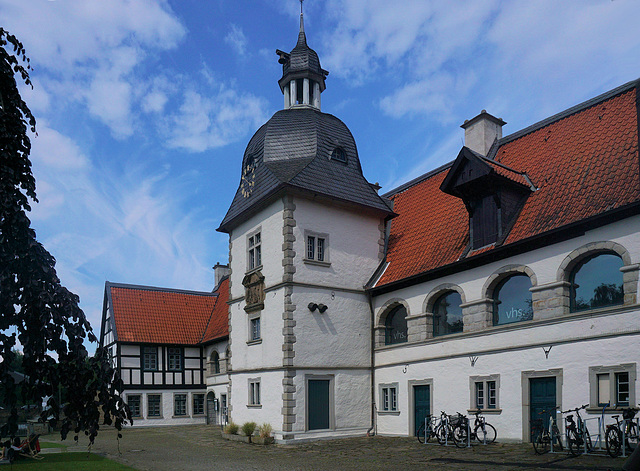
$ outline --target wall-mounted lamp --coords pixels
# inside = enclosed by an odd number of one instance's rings
[[[312,302],[308,304],[308,309],[312,312],[314,312],[319,306],[315,303]]]
[[[318,309],[320,313],[324,313],[327,309],[328,308],[327,306],[323,304],[319,304],[318,307]]]
[[[317,309],[320,313],[324,313],[327,309],[329,307],[323,304],[319,304],[312,302],[308,304],[308,309],[312,312],[313,312]]]

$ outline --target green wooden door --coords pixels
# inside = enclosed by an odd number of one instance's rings
[[[550,415],[555,414],[556,400],[556,377],[543,377],[541,378],[530,378],[530,428],[533,428],[534,424],[542,419],[542,423],[544,427],[548,426]]]
[[[330,393],[330,380],[308,380],[308,401],[307,405],[308,421],[308,426],[309,430],[330,429]]]
[[[417,385],[413,387],[414,399],[414,435],[416,434],[419,427],[423,424],[425,419],[430,413],[430,385]]]

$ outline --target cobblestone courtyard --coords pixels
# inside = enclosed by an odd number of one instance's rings
[[[613,459],[607,456],[587,456],[571,457],[564,453],[536,456],[530,445],[497,443],[489,446],[476,446],[470,449],[419,444],[415,438],[385,437],[359,438],[319,441],[297,445],[273,445],[266,447],[222,440],[219,427],[201,426],[183,426],[128,429],[118,444],[115,430],[102,430],[91,452],[99,453],[140,470],[176,471],[185,470],[326,470],[531,470],[620,470],[625,461],[621,458]],[[68,451],[86,451],[86,439],[82,436],[79,445],[71,446]],[[42,438],[53,442],[57,437],[52,435]],[[66,440],[70,446],[73,441]]]

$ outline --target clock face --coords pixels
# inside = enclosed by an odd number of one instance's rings
[[[240,185],[242,194],[245,198],[250,196],[254,186],[255,180],[255,166],[253,158],[249,158],[245,167],[243,170],[243,172]]]

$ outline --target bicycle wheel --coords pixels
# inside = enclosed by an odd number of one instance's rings
[[[611,457],[617,457],[621,452],[621,444],[622,440],[621,433],[615,426],[612,426],[607,429],[605,436],[605,441],[607,452]]]
[[[576,456],[583,452],[583,441],[575,429],[572,428],[567,430],[567,444],[571,455]]]
[[[559,451],[563,451],[562,436],[556,424],[554,423],[552,428],[553,432],[553,442],[554,450]]]
[[[417,438],[419,442],[424,444],[425,442],[425,424],[423,423],[419,428],[416,434]]]
[[[634,421],[628,424],[626,440],[626,445],[632,452],[638,445],[639,439],[639,435],[638,426]]]
[[[447,441],[448,427],[441,424],[442,425],[438,425],[435,431],[435,435],[439,444],[444,445]]]
[[[484,426],[480,425],[476,426],[474,430],[474,434],[472,435],[478,442],[483,443],[489,444],[494,442],[496,438],[497,434],[496,430],[490,423],[485,423]]]
[[[468,429],[467,425],[463,423],[464,424],[460,424],[453,429],[453,440],[457,448],[463,448],[467,447],[468,443]]]
[[[549,448],[550,440],[548,435],[544,431],[540,431],[533,442],[533,447],[536,454],[541,455],[549,452]]]

